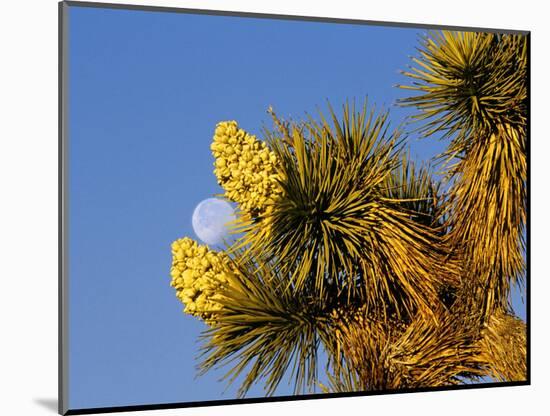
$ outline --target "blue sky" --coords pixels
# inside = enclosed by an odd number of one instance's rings
[[[420,30],[350,25],[85,8],[73,6],[69,8],[69,120],[70,150],[69,217],[70,333],[69,344],[69,408],[81,408],[228,399],[235,398],[235,389],[217,381],[223,372],[213,372],[196,379],[197,337],[206,326],[184,313],[170,285],[170,243],[179,237],[194,236],[191,224],[192,211],[201,200],[221,192],[212,173],[212,158],[209,147],[216,122],[233,119],[250,132],[260,134],[262,126],[271,124],[265,109],[271,104],[280,116],[299,118],[325,108],[327,98],[335,108],[353,97],[360,104],[366,95],[379,108],[390,108],[394,127],[411,111],[391,106],[403,93],[392,85],[405,81],[398,71],[405,68],[414,52]],[[412,155],[422,161],[442,151],[445,143],[411,138]],[[513,301],[521,318],[526,314],[516,291]],[[253,388],[248,396],[264,396],[261,385]],[[279,396],[292,393],[284,382],[278,392]]]

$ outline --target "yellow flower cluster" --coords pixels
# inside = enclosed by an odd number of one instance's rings
[[[265,142],[256,139],[256,137],[239,128],[236,121],[225,121],[217,124],[211,147],[215,160],[215,168],[214,172],[228,199],[238,203],[243,211],[260,213],[264,211],[270,210],[270,206],[282,191],[278,182],[279,176],[276,171],[277,157],[267,146]]]
[[[184,312],[203,319],[208,323],[215,321],[216,311],[221,310],[221,304],[217,302],[224,288],[228,283],[226,271],[228,258],[225,253],[212,251],[189,238],[185,237],[172,243],[172,249],[171,286],[175,288],[177,297],[185,304]]]

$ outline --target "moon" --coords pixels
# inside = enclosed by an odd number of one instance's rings
[[[236,219],[233,207],[227,202],[223,200],[215,198],[209,198],[200,202],[194,210],[192,217],[192,225],[195,233],[201,241],[209,245],[217,245],[222,243],[230,236],[228,223]]]

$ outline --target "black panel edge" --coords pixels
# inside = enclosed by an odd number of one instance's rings
[[[110,3],[71,1],[64,1],[68,6],[128,10],[156,12],[175,13],[221,16],[227,16],[251,18],[320,22],[391,27],[442,30],[473,31],[512,34],[520,34],[525,35],[531,32],[527,30],[516,30],[492,28],[487,28],[416,23],[380,21],[345,18],[336,18],[316,16],[307,16],[236,11],[185,8],[162,6],[152,6]]]

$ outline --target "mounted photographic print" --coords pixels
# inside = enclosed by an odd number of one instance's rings
[[[71,414],[351,396],[529,384],[529,32],[229,12],[75,2],[60,2],[60,414]]]

